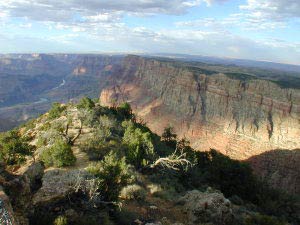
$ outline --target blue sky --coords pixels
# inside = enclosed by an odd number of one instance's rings
[[[56,53],[66,52],[81,53],[100,52],[161,53],[177,53],[260,60],[296,64],[300,65],[300,0],[121,0],[9,0],[2,0],[0,4],[0,53],[29,53],[33,52]]]

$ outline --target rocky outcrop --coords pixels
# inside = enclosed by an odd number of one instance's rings
[[[171,62],[161,61],[133,56],[129,56],[123,60],[123,70],[110,82],[110,86],[101,92],[100,102],[105,105],[111,105],[125,101],[130,102],[135,112],[154,131],[160,134],[166,126],[172,125],[180,137],[187,137],[195,149],[204,151],[213,148],[218,150],[234,159],[245,160],[251,157],[273,149],[296,149],[300,147],[300,91],[295,89],[283,89],[274,82],[255,78],[246,79],[238,74],[231,76],[209,71],[196,67],[190,67]],[[299,185],[296,180],[293,185]]]
[[[74,170],[68,171],[60,169],[51,169],[53,170],[46,171],[42,179],[42,185],[40,189],[34,194],[32,201],[33,205],[43,205],[51,203],[63,199],[69,194],[74,191],[74,187],[78,178],[79,178],[80,173],[78,170]]]
[[[195,190],[187,193],[178,201],[184,204],[184,207],[188,215],[188,224],[192,225],[195,224],[199,224],[224,225],[229,224],[227,225],[233,224],[233,215],[231,203],[229,200],[224,197],[222,193],[211,191],[202,192]]]
[[[13,174],[5,170],[4,164],[0,166],[0,224],[6,224],[13,225],[17,224],[22,225],[28,225],[29,223],[27,216],[31,208],[31,201],[33,193],[40,187],[39,182],[42,177],[44,173],[44,169],[43,165],[39,162],[32,162],[22,166],[18,171]]]
[[[0,186],[0,224],[7,225],[17,225],[13,211],[11,206],[10,201],[8,197],[5,193],[2,186]]]

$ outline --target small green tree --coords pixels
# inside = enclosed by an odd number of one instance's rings
[[[118,114],[119,113],[123,119],[128,120],[134,119],[135,116],[134,115],[132,111],[132,109],[129,103],[127,102],[122,103],[119,107],[117,107]]]
[[[114,152],[110,152],[103,160],[97,163],[90,165],[87,169],[88,172],[97,179],[98,186],[98,190],[101,196],[104,201],[117,201],[120,193],[121,189],[128,184],[131,180],[131,176],[129,173],[129,169],[124,157],[120,159]]]
[[[168,146],[175,149],[177,144],[177,136],[175,132],[174,131],[173,127],[170,126],[165,128],[163,133],[162,134],[161,138],[164,143]]]
[[[77,108],[80,109],[86,109],[90,110],[94,108],[95,106],[95,105],[94,101],[87,97],[83,97],[77,105]]]
[[[129,163],[133,164],[135,167],[139,168],[147,165],[153,161],[155,157],[154,146],[152,142],[152,140],[150,132],[143,132],[140,128],[136,128],[132,122],[126,122],[122,125],[127,126],[123,137],[123,142],[127,147],[127,152],[126,157]]]
[[[52,108],[49,111],[48,117],[49,119],[53,119],[58,118],[61,114],[66,108],[67,107],[63,106],[59,103],[56,102],[52,104]]]
[[[28,156],[33,155],[35,149],[34,146],[29,145],[26,137],[22,137],[18,131],[14,130],[8,132],[0,134],[0,159],[8,165],[20,164],[21,163],[25,161],[25,157]]]
[[[63,140],[59,139],[55,141],[55,143],[49,148],[44,150],[41,155],[41,159],[45,164],[48,168],[50,166],[61,167],[74,165],[76,161],[76,158],[73,153],[70,145],[66,143]]]

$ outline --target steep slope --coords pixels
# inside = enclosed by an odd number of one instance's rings
[[[111,81],[111,86],[103,91],[100,98],[102,104],[111,105],[119,102],[128,101],[141,119],[146,122],[151,129],[160,134],[166,126],[172,125],[181,137],[186,137],[190,140],[193,147],[199,150],[207,150],[214,148],[235,159],[244,160],[274,149],[296,149],[300,147],[300,122],[300,91],[295,89],[283,89],[273,82],[236,74],[223,74],[205,70],[195,67],[181,66],[174,62],[164,62],[153,59],[147,59],[130,55],[124,60],[123,71]],[[292,185],[296,185],[295,179]]]

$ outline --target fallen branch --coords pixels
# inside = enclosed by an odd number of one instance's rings
[[[150,168],[162,167],[163,168],[174,170],[178,171],[183,168],[186,169],[191,166],[192,166],[192,163],[188,160],[186,158],[186,154],[184,153],[179,154],[181,155],[177,155],[177,148],[174,153],[171,155],[167,157],[157,159],[151,166],[150,164]]]

